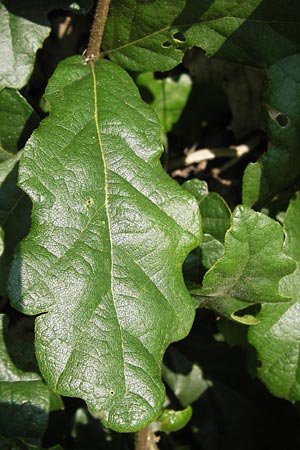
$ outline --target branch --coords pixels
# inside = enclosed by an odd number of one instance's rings
[[[159,450],[156,444],[157,443],[159,439],[151,428],[150,426],[147,427],[135,433],[135,450]]]
[[[205,148],[197,150],[193,146],[192,149],[193,151],[190,152],[182,158],[174,161],[170,166],[170,170],[174,170],[181,167],[199,163],[205,161],[220,157],[238,158],[248,153],[252,148],[248,145],[243,144],[241,145],[228,147],[212,148]]]

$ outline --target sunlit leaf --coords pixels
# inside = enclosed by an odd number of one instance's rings
[[[164,389],[160,376],[162,355],[170,342],[181,339],[188,333],[194,319],[194,305],[183,282],[181,268],[186,255],[199,241],[199,215],[196,201],[169,178],[160,165],[159,158],[161,151],[159,124],[154,112],[142,102],[130,77],[114,63],[102,60],[95,66],[84,65],[79,56],[62,62],[52,78],[46,94],[51,106],[50,116],[42,122],[25,149],[20,168],[20,185],[30,196],[34,204],[31,231],[19,248],[10,276],[10,293],[14,307],[27,314],[40,314],[36,321],[36,352],[42,374],[53,389],[64,395],[81,397],[87,402],[91,410],[100,414],[106,426],[122,432],[144,427],[158,416],[164,397]]]
[[[256,213],[250,209],[240,206],[233,211],[231,226],[225,237],[225,253],[205,275],[202,287],[191,291],[198,301],[200,306],[204,306],[215,310],[226,317],[236,319],[235,312],[255,303],[268,303],[287,302],[289,299],[278,292],[280,279],[295,269],[294,261],[283,253],[283,234],[281,225],[261,213]]]
[[[283,278],[280,284],[281,290],[283,294],[291,297],[292,301],[282,304],[277,304],[271,305],[263,304],[260,312],[257,317],[260,321],[259,325],[250,329],[249,334],[250,343],[257,349],[258,354],[258,358],[261,362],[261,366],[258,370],[259,377],[267,386],[273,394],[294,401],[300,400],[300,384],[299,369],[300,365],[299,354],[300,330],[299,332],[300,314],[300,300],[299,296],[300,280],[300,254],[299,250],[300,234],[299,222],[300,220],[300,198],[298,194],[291,202],[284,220],[284,228],[286,235],[285,250],[288,255],[297,261],[297,268],[293,273]]]

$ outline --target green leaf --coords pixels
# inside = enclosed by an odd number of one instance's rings
[[[218,194],[214,192],[209,193],[205,182],[195,179],[184,182],[184,188],[189,192],[194,195],[198,202],[202,220],[202,225],[203,233],[211,235],[222,243],[224,242],[224,236],[230,225],[230,217],[231,213],[229,208],[224,199]]]
[[[39,119],[33,109],[19,92],[13,89],[7,89],[0,90],[0,113],[1,117],[0,126],[0,146],[1,150],[0,155],[0,161],[10,157],[11,153],[15,153],[22,148],[29,137],[34,128],[38,127]]]
[[[6,294],[6,286],[10,265],[15,248],[19,241],[25,237],[29,229],[30,221],[31,203],[28,197],[17,186],[17,176],[18,164],[21,154],[19,153],[0,163],[0,229],[2,244],[2,253],[0,259],[0,295]]]
[[[275,64],[269,69],[268,74],[269,81],[264,96],[268,111],[267,130],[271,140],[271,144],[268,151],[262,159],[264,174],[271,189],[282,190],[291,185],[300,174],[300,162],[299,149],[300,141],[299,124],[300,116],[299,111],[296,105],[300,100],[300,77],[297,70],[300,62],[300,53],[284,59]],[[290,101],[291,97],[294,101]]]
[[[260,378],[274,395],[285,398],[291,401],[296,401],[300,400],[300,384],[299,369],[300,365],[299,352],[300,333],[299,328],[300,301],[299,297],[300,277],[300,253],[299,249],[300,233],[299,225],[300,215],[300,197],[298,193],[291,202],[284,219],[284,228],[286,236],[285,246],[285,250],[288,255],[296,260],[297,264],[296,270],[291,274],[282,279],[280,285],[282,293],[291,297],[292,301],[282,304],[277,304],[271,305],[263,304],[260,312],[257,317],[260,321],[260,324],[249,331],[249,341],[256,349],[258,353],[258,357],[262,365],[258,372]]]
[[[212,309],[229,318],[237,319],[235,312],[255,303],[265,303],[287,302],[288,298],[279,293],[278,288],[280,279],[295,269],[294,261],[283,253],[283,235],[282,226],[268,217],[244,207],[238,206],[233,213],[231,220],[231,227],[228,231],[225,238],[225,253],[205,275],[202,288],[193,289],[191,293],[196,297],[200,305]],[[252,322],[251,318],[246,318],[246,323]]]
[[[223,1],[219,0],[211,1],[185,0],[154,0],[150,1],[130,0],[112,1],[105,32],[103,46],[109,57],[125,68],[137,71],[169,70],[182,61],[183,55],[186,49],[196,46],[201,47],[209,56],[214,55],[247,64],[251,64],[265,67],[284,57],[295,53],[300,50],[299,5],[298,0],[290,0],[288,8],[280,0],[276,0],[271,3],[261,0],[250,0],[243,2],[232,0]]]
[[[37,367],[35,362],[33,344],[20,341],[11,336],[7,329],[7,319],[4,315],[0,315],[0,426],[0,436],[3,440],[12,438],[25,439],[40,439],[45,431],[47,425],[49,408],[49,391],[47,387],[41,379],[40,375],[36,372]]]
[[[199,205],[200,205],[202,201],[208,194],[208,187],[206,182],[202,180],[194,179],[186,181],[183,185],[183,187],[195,197]]]
[[[261,198],[265,198],[269,195],[270,187],[265,178],[263,174],[263,170],[261,162],[255,162],[248,165],[245,171],[243,176],[242,189],[242,202],[244,206],[251,207],[257,203]]]
[[[42,47],[43,42],[50,33],[50,24],[46,15],[53,9],[65,9],[77,12],[84,12],[90,8],[91,4],[91,0],[76,0],[75,2],[70,0],[48,0],[44,1],[34,0],[23,0],[20,2],[13,2],[5,0],[0,3],[0,27],[2,39],[1,44],[0,58],[2,62],[0,70],[0,88],[6,87],[21,88],[27,83],[32,72],[37,50]]]
[[[202,370],[197,363],[192,364],[184,355],[174,348],[169,348],[167,356],[167,360],[163,367],[163,376],[164,380],[171,389],[183,407],[186,407],[196,401],[208,388],[212,386],[212,382],[204,378]]]
[[[159,123],[152,109],[143,103],[132,80],[121,68],[106,60],[99,61],[96,66],[83,64],[80,57],[74,57],[61,63],[50,82],[46,94],[51,106],[50,116],[44,120],[27,145],[20,168],[20,185],[33,200],[32,229],[20,246],[10,276],[10,292],[14,307],[27,314],[41,314],[36,320],[36,351],[41,371],[49,386],[63,395],[82,397],[93,412],[99,413],[107,427],[120,431],[138,430],[158,417],[164,397],[164,388],[160,378],[162,356],[170,342],[181,339],[189,332],[194,316],[194,306],[182,279],[182,265],[186,256],[199,242],[199,215],[196,201],[167,176],[159,162],[161,151]]]
[[[268,71],[268,83],[264,92],[264,101],[266,105],[266,130],[270,138],[270,142],[268,150],[260,159],[258,162],[248,167],[244,176],[243,185],[243,203],[248,205],[260,202],[263,203],[271,199],[279,192],[291,187],[296,180],[300,175],[300,156],[299,152],[300,140],[299,124],[300,116],[299,110],[297,106],[300,101],[300,76],[297,69],[300,63],[300,54],[296,54],[283,59],[271,66]]]
[[[212,236],[223,244],[224,240],[225,234],[228,229],[230,225],[230,210],[223,198],[217,193],[211,192],[201,201],[200,205],[200,209],[202,221],[203,232]]]
[[[207,269],[209,269],[216,263],[218,259],[222,257],[224,253],[224,248],[223,244],[212,236],[208,234],[204,234],[203,237],[201,245],[201,262],[203,266]]]
[[[170,409],[164,410],[162,414],[158,419],[160,431],[169,432],[173,432],[178,431],[186,426],[190,420],[192,416],[192,406],[188,406],[183,410],[177,411]]]
[[[162,79],[155,79],[154,74],[150,72],[137,75],[136,82],[143,98],[153,107],[159,118],[165,135],[172,130],[173,126],[178,120],[186,103],[191,90],[192,84],[191,78],[187,74],[183,74],[179,77],[169,77]]]

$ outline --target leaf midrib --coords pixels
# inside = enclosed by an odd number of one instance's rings
[[[103,165],[104,177],[105,209],[107,220],[109,236],[110,250],[111,259],[110,261],[111,265],[110,270],[111,275],[110,279],[110,283],[112,299],[118,324],[121,342],[122,360],[122,365],[123,369],[122,373],[124,378],[125,394],[126,396],[127,388],[125,377],[125,369],[124,360],[125,356],[124,347],[124,342],[123,331],[120,325],[117,308],[115,303],[114,282],[113,284],[114,276],[114,251],[113,246],[112,233],[111,220],[109,212],[109,191],[108,170],[103,147],[100,128],[98,110],[98,99],[97,84],[95,68],[93,61],[90,64],[93,85],[94,107],[94,117],[98,141],[101,156]]]

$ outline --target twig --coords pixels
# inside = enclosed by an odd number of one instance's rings
[[[110,4],[110,0],[98,0],[96,8],[92,27],[90,35],[88,47],[85,54],[85,63],[88,63],[92,61],[96,61],[100,55],[100,50],[102,39],[107,18]]]
[[[238,146],[222,147],[216,148],[205,148],[190,152],[184,157],[177,160],[173,161],[173,164],[170,164],[170,170],[173,170],[183,166],[188,166],[192,164],[196,164],[207,160],[211,160],[215,158],[221,157],[238,158],[249,152],[251,148],[249,145],[242,144]]]
[[[135,450],[159,450],[156,444],[157,443],[159,439],[151,428],[150,426],[147,427],[135,433]]]

